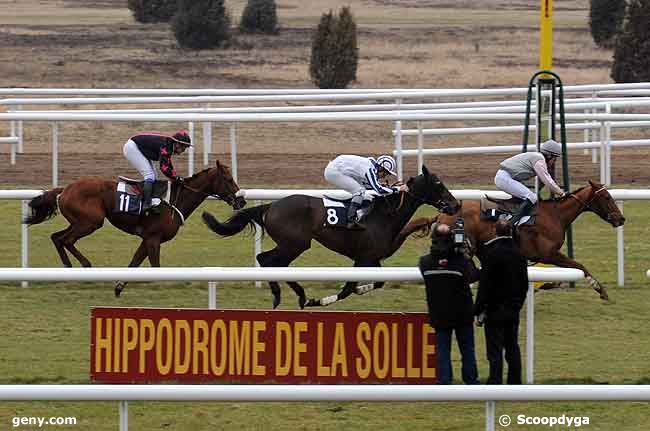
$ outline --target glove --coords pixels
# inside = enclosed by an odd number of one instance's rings
[[[184,178],[179,176],[177,178],[176,176],[176,181],[182,184],[183,182],[184,184]]]

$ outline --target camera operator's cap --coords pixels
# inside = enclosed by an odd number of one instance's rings
[[[392,175],[397,177],[396,168],[396,163],[395,159],[391,156],[387,155],[382,155],[377,158],[376,163],[377,165],[382,167]]]
[[[545,153],[554,157],[561,157],[562,149],[560,144],[552,139],[550,139],[542,143],[540,148],[542,153]]]

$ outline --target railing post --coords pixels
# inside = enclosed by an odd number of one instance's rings
[[[600,184],[606,184],[606,158],[605,127],[604,122],[601,121],[600,126],[599,132],[600,136]]]
[[[534,297],[535,293],[534,284],[530,281],[527,295],[526,306],[526,318],[527,326],[526,331],[527,335],[526,342],[526,384],[534,384]]]
[[[486,401],[486,418],[485,427],[486,431],[495,431],[496,411],[496,401]]]
[[[119,431],[128,431],[128,405],[127,401],[120,401],[119,404]]]
[[[395,139],[395,147],[397,159],[396,161],[397,165],[398,182],[403,180],[403,165],[402,146],[402,142],[401,121],[395,121],[395,132],[396,130]],[[401,103],[401,99],[396,99],[396,107],[399,113]]]
[[[209,162],[209,154],[212,149],[212,123],[208,122],[203,122],[203,164],[204,168],[208,166]],[[210,105],[206,103],[205,109],[209,109]]]
[[[54,122],[52,124],[52,187],[58,187],[58,153],[59,149],[58,134],[58,123]]]
[[[209,299],[208,308],[212,310],[216,309],[217,295],[216,286],[217,288],[217,282],[215,281],[209,281],[208,283],[208,287]]]
[[[25,224],[23,222],[28,215],[28,201],[22,199],[21,204],[21,268],[29,268],[28,257],[28,226]],[[21,284],[22,287],[29,287],[29,283],[26,281],[22,281]]]
[[[624,257],[625,253],[624,248],[624,227],[623,225],[616,228],[617,232],[617,276],[618,286],[623,288],[624,284],[624,275],[625,271],[624,266]],[[621,213],[623,213],[624,201],[616,201],[617,204]]]
[[[18,153],[22,154],[24,150],[23,149],[23,120],[18,120],[17,126],[18,128]],[[21,111],[22,107],[22,106],[17,104],[16,109]]]
[[[253,259],[254,261],[254,265],[256,268],[260,266],[258,260],[257,262],[256,256],[262,252],[262,230],[259,225],[255,223],[255,230],[254,251],[254,255]],[[263,282],[259,281],[255,281],[255,287],[261,288]],[[255,201],[255,206],[261,205],[261,201],[257,200],[259,201]]]
[[[417,147],[418,152],[417,161],[417,171],[418,175],[422,174],[422,165],[424,164],[423,155],[423,133],[422,126],[421,122],[418,122],[417,125],[418,130]]]
[[[235,123],[230,126],[230,140],[231,162],[231,168],[232,176],[235,182],[238,182],[237,156],[236,128]]]
[[[604,185],[611,186],[611,153],[612,149],[611,144],[611,122],[607,121],[609,122],[605,122],[605,151],[606,159],[605,164],[606,168],[605,175],[605,181]],[[611,113],[611,105],[607,103],[606,108],[606,113],[609,114]]]
[[[188,132],[190,136],[190,139],[192,143],[188,150],[188,176],[192,176],[194,173],[194,168],[195,146],[196,144],[194,140],[194,122],[190,121],[188,124]]]

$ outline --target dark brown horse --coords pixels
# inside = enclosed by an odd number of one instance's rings
[[[519,249],[528,260],[563,267],[580,269],[584,272],[590,286],[599,293],[602,299],[608,300],[606,289],[583,265],[559,252],[565,240],[565,231],[581,213],[589,211],[594,213],[614,227],[622,226],[625,220],[605,186],[589,181],[589,185],[581,188],[561,198],[543,201],[537,203],[535,224],[531,226],[519,226],[517,236]],[[494,221],[480,219],[480,200],[468,200],[462,202],[461,210],[455,215],[442,214],[430,219],[430,223],[436,221],[452,225],[458,216],[462,216],[465,223],[466,236],[470,241],[474,252],[483,243],[495,237]],[[422,225],[422,220],[413,221],[413,226]]]
[[[132,235],[140,236],[142,240],[128,267],[138,267],[147,256],[152,267],[160,267],[160,245],[174,238],[182,224],[208,196],[217,196],[236,209],[242,208],[246,202],[242,197],[235,196],[239,188],[233,179],[228,167],[216,161],[216,167],[201,171],[193,176],[172,184],[170,204],[162,204],[159,215],[140,216],[115,212],[117,182],[94,177],[84,177],[64,188],[58,188],[47,191],[30,201],[31,214],[24,222],[29,225],[38,224],[54,216],[58,208],[70,224],[66,229],[52,234],[51,238],[64,266],[71,268],[72,264],[66,252],[67,249],[80,263],[83,267],[90,267],[92,263],[74,246],[77,241],[102,227],[105,219],[118,228]],[[117,282],[114,293],[119,296],[126,283]]]
[[[277,245],[274,249],[259,254],[256,259],[262,267],[286,267],[310,247],[313,239],[330,249],[352,259],[356,267],[372,267],[381,266],[380,261],[390,256],[401,246],[407,235],[401,234],[403,228],[423,203],[451,212],[458,211],[459,204],[440,180],[423,166],[423,173],[407,181],[409,192],[375,198],[374,208],[363,222],[365,230],[349,230],[324,226],[327,215],[322,199],[303,195],[291,195],[273,203],[241,210],[225,223],[221,223],[208,213],[203,213],[204,220],[210,229],[221,236],[233,236],[248,226],[253,227],[253,221],[266,230]],[[307,299],[303,288],[296,282],[287,282],[298,297],[300,309],[306,306],[324,306],[345,298],[352,293],[362,294],[383,286],[383,282],[357,287],[358,282],[347,282],[339,294],[320,299]],[[274,309],[280,304],[280,293],[279,282],[270,282]]]

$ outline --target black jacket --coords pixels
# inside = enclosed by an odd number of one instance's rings
[[[147,134],[142,134],[131,137],[131,138],[136,144],[141,153],[149,160],[159,161],[161,156],[161,151],[166,150],[169,154],[173,153],[173,141],[170,137],[153,133],[145,133]]]
[[[445,261],[441,261],[429,254],[420,258],[419,268],[425,280],[427,301],[430,324],[435,328],[452,328],[473,323],[473,309],[472,296],[468,281],[468,260],[461,254],[454,253]]]
[[[499,237],[487,242],[481,249],[479,255],[482,264],[479,287],[474,311],[476,316],[486,311],[487,322],[494,321],[507,321],[519,318],[519,312],[526,298],[529,285],[527,267],[527,261],[517,250],[511,237]]]

